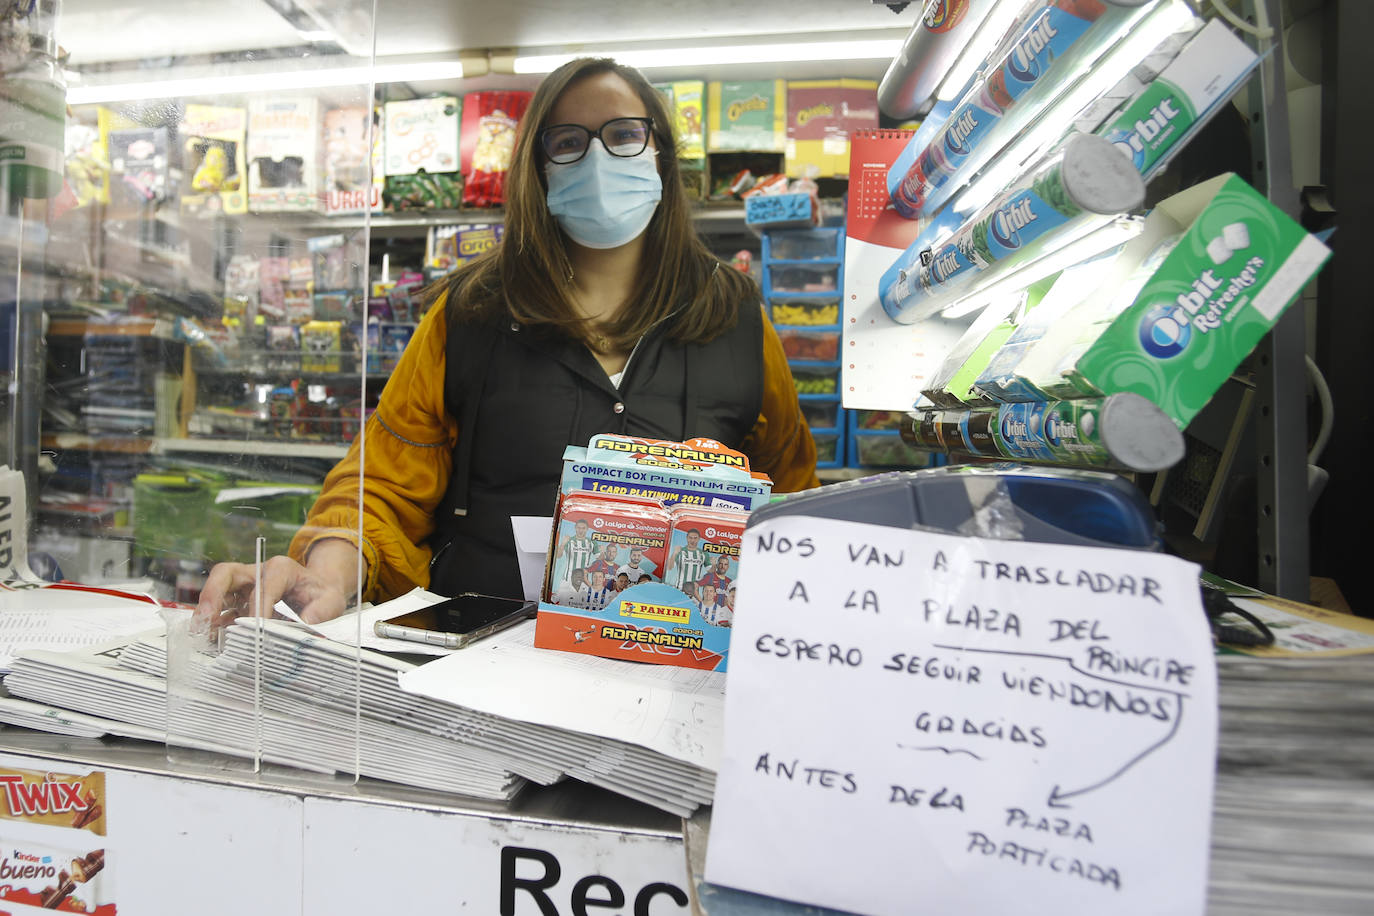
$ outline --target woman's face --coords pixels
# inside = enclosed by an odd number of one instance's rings
[[[594,132],[609,120],[625,117],[648,117],[649,113],[638,95],[628,82],[614,72],[603,72],[578,79],[566,88],[551,109],[546,127],[559,124],[578,124]],[[657,149],[651,133],[647,151]]]

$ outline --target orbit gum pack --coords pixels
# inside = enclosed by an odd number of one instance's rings
[[[750,470],[746,456],[703,437],[679,442],[606,434],[593,437],[588,446],[567,448],[535,634],[535,646],[628,660],[722,671],[726,665],[740,542],[749,511],[769,501],[771,480]]]
[[[894,208],[905,218],[915,218],[943,202],[943,189],[967,161],[969,169],[978,166],[972,160],[975,150],[984,144],[995,125],[1006,118],[1028,92],[1061,76],[1099,39],[1106,28],[1093,29],[1100,21],[1104,27],[1116,28],[1147,0],[1047,0],[1019,22],[1014,39],[1002,46],[1002,57],[987,61],[986,76],[969,88],[942,127],[921,150],[910,147],[895,161],[888,175],[888,188]]]
[[[1162,409],[1182,429],[1273,326],[1330,255],[1330,249],[1234,174],[1224,174],[1158,203],[1147,219],[1144,232],[1121,253],[1129,261],[1178,236],[1129,305],[1060,365],[1060,374],[1076,396],[1108,395],[1126,391],[1137,393]]]

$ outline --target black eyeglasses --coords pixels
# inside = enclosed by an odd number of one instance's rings
[[[619,157],[630,158],[640,155],[646,148],[652,133],[653,119],[645,117],[624,117],[607,121],[594,131],[577,124],[561,124],[548,127],[539,133],[543,150],[550,162],[561,164],[569,164],[578,161],[585,156],[593,137],[598,138],[609,153]]]

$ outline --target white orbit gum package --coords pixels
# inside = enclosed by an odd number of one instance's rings
[[[682,443],[606,434],[594,437],[588,447],[567,449],[544,592],[536,623],[535,646],[629,660],[724,671],[733,614],[740,542],[749,511],[768,502],[772,485],[766,476],[750,472],[745,456],[712,440],[695,439]]]

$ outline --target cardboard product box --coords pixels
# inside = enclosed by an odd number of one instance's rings
[[[282,311],[280,316],[270,316],[284,323],[299,325],[312,321],[315,313],[314,296],[308,288],[288,287],[283,290]]]
[[[108,139],[110,169],[116,201],[143,204],[159,202],[167,198],[170,188],[168,129],[140,127],[110,131]]]
[[[337,320],[314,320],[303,325],[300,330],[301,362],[301,372],[334,373],[341,371],[342,343],[342,322]]]
[[[505,227],[500,223],[438,226],[431,227],[428,233],[425,260],[426,267],[438,273],[446,273],[495,247],[503,237]]]
[[[1069,355],[1062,366],[1065,379],[1083,396],[1131,391],[1158,405],[1180,428],[1185,427],[1264,336],[1331,254],[1328,248],[1234,174],[1226,174],[1198,185],[1159,203],[1147,219],[1142,235],[1126,247],[1148,252],[1172,236],[1182,235],[1147,279],[1132,302],[1085,345]]]
[[[247,110],[240,108],[187,104],[179,132],[182,139],[183,179],[181,190],[181,204],[183,212],[194,214],[222,212],[232,214],[247,213],[248,203],[246,173]]]
[[[789,177],[847,177],[849,170],[849,140],[852,130],[878,128],[877,81],[857,79],[830,79],[826,80],[790,81],[786,85],[787,114],[786,172]]]
[[[1258,63],[1258,56],[1219,20],[1213,20],[1200,30],[1160,73],[1133,93],[1132,101],[1097,131],[1132,161],[1140,173],[1148,177],[1164,166],[1173,152],[1205,122],[1212,112],[1229,98],[1236,87]]]
[[[704,123],[705,82],[698,80],[684,80],[671,83],[673,124],[678,150],[678,158],[685,160],[701,160],[705,158]]]
[[[259,301],[264,309],[270,309],[270,313],[275,316],[285,315],[285,287],[289,280],[289,260],[284,257],[264,257],[259,259],[258,277],[259,283]]]
[[[361,292],[363,288],[366,242],[363,232],[351,232],[346,234],[334,234],[309,238],[306,246],[310,256],[311,272],[310,278],[315,292],[346,290],[352,292]]]
[[[728,655],[729,614],[714,604],[706,607],[677,585],[715,575],[732,582],[737,566],[739,540],[748,511],[768,503],[772,481],[749,470],[746,456],[709,439],[695,439],[682,443],[606,434],[593,437],[588,446],[567,448],[555,519],[535,633],[535,646],[621,659],[724,671]],[[670,577],[670,582],[647,581],[617,593],[602,607],[582,608],[551,603],[559,544],[556,540],[564,501],[575,495],[589,494],[664,507],[698,533],[690,549],[702,556],[674,554],[671,542],[665,546],[664,561],[650,572]],[[720,574],[706,559],[726,555],[726,571]],[[627,540],[617,561],[628,561],[630,544]],[[686,547],[687,530],[680,532]]]
[[[784,80],[760,80],[740,82],[711,81],[708,85],[708,119],[706,151],[710,152],[741,151],[784,152],[786,145],[786,90]]]
[[[378,362],[378,371],[388,373],[394,371],[402,353],[412,337],[416,327],[413,323],[383,323],[379,327],[377,344]]]
[[[322,151],[320,141],[321,122],[319,100],[307,97],[270,97],[251,99],[248,111],[248,146],[249,208],[255,212],[315,212],[321,208]]]
[[[459,100],[451,95],[439,97],[387,102],[384,109],[385,129],[385,174],[389,176],[417,174],[422,171],[429,173],[450,173],[459,171],[459,127],[460,107]]]
[[[224,288],[224,315],[250,323],[258,315],[261,285],[261,264],[259,259],[252,255],[234,255],[225,267]]]
[[[330,215],[382,212],[385,181],[385,164],[383,160],[383,132],[380,118],[374,109],[365,105],[330,109],[325,112],[323,123],[323,147],[324,169],[322,202],[324,211]]]

